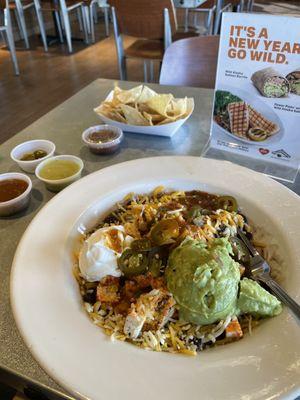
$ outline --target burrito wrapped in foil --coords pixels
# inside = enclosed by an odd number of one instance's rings
[[[292,72],[287,75],[286,78],[289,82],[290,86],[290,91],[295,94],[300,95],[300,67],[299,69]]]
[[[289,92],[289,81],[283,76],[272,68],[269,67],[264,69],[257,71],[252,75],[251,80],[255,86],[263,96],[271,98],[275,98],[287,96]]]

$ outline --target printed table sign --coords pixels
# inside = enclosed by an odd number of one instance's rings
[[[241,156],[240,159],[248,159],[247,166],[276,177],[287,180],[294,180],[297,173],[300,159],[300,18],[259,14],[233,13],[223,13],[222,24],[211,130],[211,135],[209,151],[234,153]]]

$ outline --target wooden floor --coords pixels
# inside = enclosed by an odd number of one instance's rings
[[[4,48],[0,49],[0,144],[27,126],[94,80],[100,77],[105,78],[118,79],[117,60],[113,37],[105,38],[103,20],[96,27],[96,44],[87,46],[81,41],[73,41],[74,53],[69,55],[65,45],[55,44],[49,47],[49,52],[45,53],[38,37],[30,37],[31,49],[26,51],[22,42],[17,42],[17,55],[20,67],[20,77],[15,77],[8,50]],[[257,0],[257,10],[261,12],[292,13],[299,9],[299,2],[284,0]],[[143,81],[142,63],[137,60],[128,62],[128,80]],[[80,32],[75,32],[75,36],[80,36]]]
[[[17,43],[17,53],[20,70],[20,77],[15,77],[7,49],[0,50],[0,139],[1,143],[74,94],[79,90],[97,78],[105,78],[118,79],[117,59],[113,37],[105,38],[101,22],[97,26],[97,44],[87,46],[81,41],[73,41],[74,53],[69,55],[65,45],[57,44],[49,47],[49,52],[45,53],[38,37],[30,37],[31,50],[24,50],[22,41]],[[142,64],[138,60],[129,62],[128,79],[133,80],[142,80]]]

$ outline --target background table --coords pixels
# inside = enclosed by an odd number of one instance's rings
[[[189,10],[198,7],[203,4],[207,0],[174,0],[174,4],[176,8],[180,8],[185,9],[185,24],[184,22],[185,32],[189,31],[188,30],[188,14]],[[214,22],[213,34],[215,35],[218,34],[219,27],[220,23],[220,14],[223,4],[224,0],[217,0],[216,3],[216,8]]]
[[[164,93],[172,92],[176,97],[195,97],[195,108],[194,112],[187,122],[171,139],[167,138],[125,133],[125,138],[120,151],[114,154],[99,156],[91,154],[81,141],[81,134],[83,130],[90,126],[98,124],[99,120],[93,110],[106,96],[116,83],[115,81],[99,79],[95,81],[49,113],[2,145],[0,149],[0,173],[19,170],[18,166],[11,160],[9,154],[14,146],[24,141],[32,139],[48,139],[56,143],[56,154],[72,154],[80,156],[85,164],[84,175],[113,164],[133,159],[163,155],[187,155],[200,156],[209,136],[213,91],[209,89],[188,88],[161,86],[154,84],[150,85],[154,90]],[[35,361],[22,340],[15,325],[9,302],[9,276],[14,253],[20,239],[33,217],[54,194],[46,190],[43,184],[36,179],[34,175],[30,175],[33,182],[32,198],[29,208],[20,215],[0,219],[0,235],[1,239],[0,258],[0,380],[4,380],[20,390],[31,391],[37,390],[44,395],[39,399],[74,399],[47,376]],[[300,178],[294,185],[289,185],[295,192],[300,193]],[[133,87],[137,83],[129,82],[121,82],[120,87],[125,88]]]
[[[175,8],[182,9],[184,9],[185,13],[184,22],[184,31],[187,32],[188,32],[188,24],[189,10],[194,8],[198,7],[204,3],[205,3],[206,0],[174,0],[174,4]]]

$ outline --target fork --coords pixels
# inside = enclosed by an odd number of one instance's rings
[[[250,254],[250,260],[247,266],[248,271],[254,280],[263,282],[276,296],[280,300],[293,311],[296,316],[300,319],[300,305],[290,297],[280,285],[271,278],[270,273],[270,266],[265,260],[258,252],[250,242],[244,233],[238,228],[237,233],[239,238],[244,244],[247,248]]]

